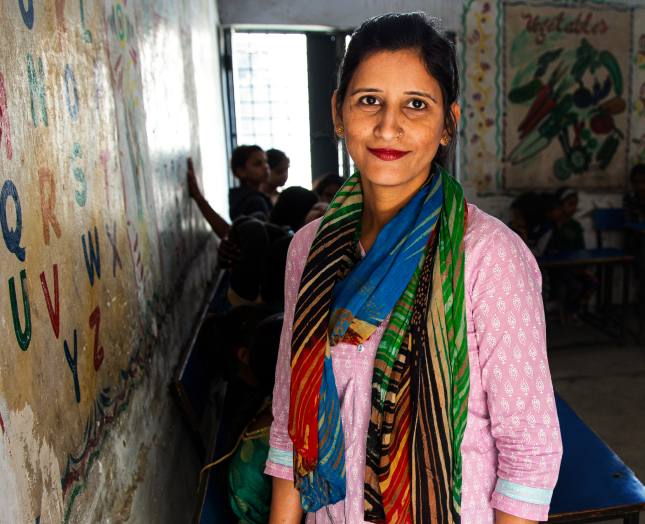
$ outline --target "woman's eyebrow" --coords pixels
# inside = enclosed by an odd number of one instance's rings
[[[352,96],[359,93],[374,93],[374,92],[378,93],[382,93],[383,91],[379,89],[375,88],[367,87],[362,87],[364,88],[359,88],[352,92],[351,95]]]
[[[416,91],[408,91],[404,93],[407,95],[413,95],[425,97],[430,99],[436,104],[438,103],[437,102],[435,98],[430,94],[426,92]]]

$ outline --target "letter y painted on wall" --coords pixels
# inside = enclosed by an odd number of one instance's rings
[[[72,358],[66,339],[64,341],[64,350],[66,359],[71,371],[73,375],[75,394],[77,403],[80,403],[81,399],[80,388],[78,376],[77,334],[77,330],[74,330],[74,353]]]

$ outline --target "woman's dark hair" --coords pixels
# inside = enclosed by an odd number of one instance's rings
[[[317,181],[317,183],[313,191],[321,198],[326,188],[331,185],[335,185],[342,186],[347,179],[334,172],[330,172],[322,175]]]
[[[630,181],[633,182],[634,178],[638,175],[645,175],[645,164],[640,163],[633,166],[630,173]]]
[[[263,151],[263,149],[257,145],[243,145],[236,147],[233,151],[231,161],[231,168],[234,175],[237,176],[237,168],[244,168],[251,155],[257,151]]]
[[[531,191],[519,195],[511,204],[511,209],[516,209],[521,213],[525,220],[529,231],[536,227],[541,222],[544,220],[544,213],[541,204],[539,195],[536,193]]]
[[[295,232],[303,225],[305,218],[311,209],[318,201],[318,197],[314,192],[299,186],[291,186],[281,192],[276,203],[273,208],[271,213],[270,222],[280,226],[286,226]]]
[[[424,63],[427,71],[438,83],[441,89],[446,130],[450,138],[455,138],[457,122],[451,108],[452,103],[458,99],[460,90],[458,65],[454,46],[446,36],[441,27],[439,18],[430,18],[422,11],[403,14],[387,14],[368,19],[353,33],[340,67],[336,103],[337,112],[342,115],[342,107],[351,79],[361,63],[376,53],[382,51],[394,51],[412,50],[417,52]],[[446,146],[440,145],[435,158],[437,163],[443,166],[453,153],[454,139]]]
[[[271,169],[275,168],[278,165],[285,160],[290,160],[287,156],[283,151],[276,149],[270,149],[265,152],[267,157],[267,161]]]

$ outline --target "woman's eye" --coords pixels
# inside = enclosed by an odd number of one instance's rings
[[[372,96],[365,96],[360,99],[360,102],[367,105],[378,105],[379,103],[378,99],[376,97]]]
[[[427,108],[426,107],[426,103],[423,101],[419,99],[414,99],[409,102],[407,107],[418,110]]]

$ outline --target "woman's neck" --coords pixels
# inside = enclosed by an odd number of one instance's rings
[[[413,180],[408,184],[400,186],[380,186],[372,184],[365,177],[362,178],[363,206],[361,220],[361,234],[360,241],[365,252],[369,251],[381,231],[408,203],[417,193],[426,179]]]

